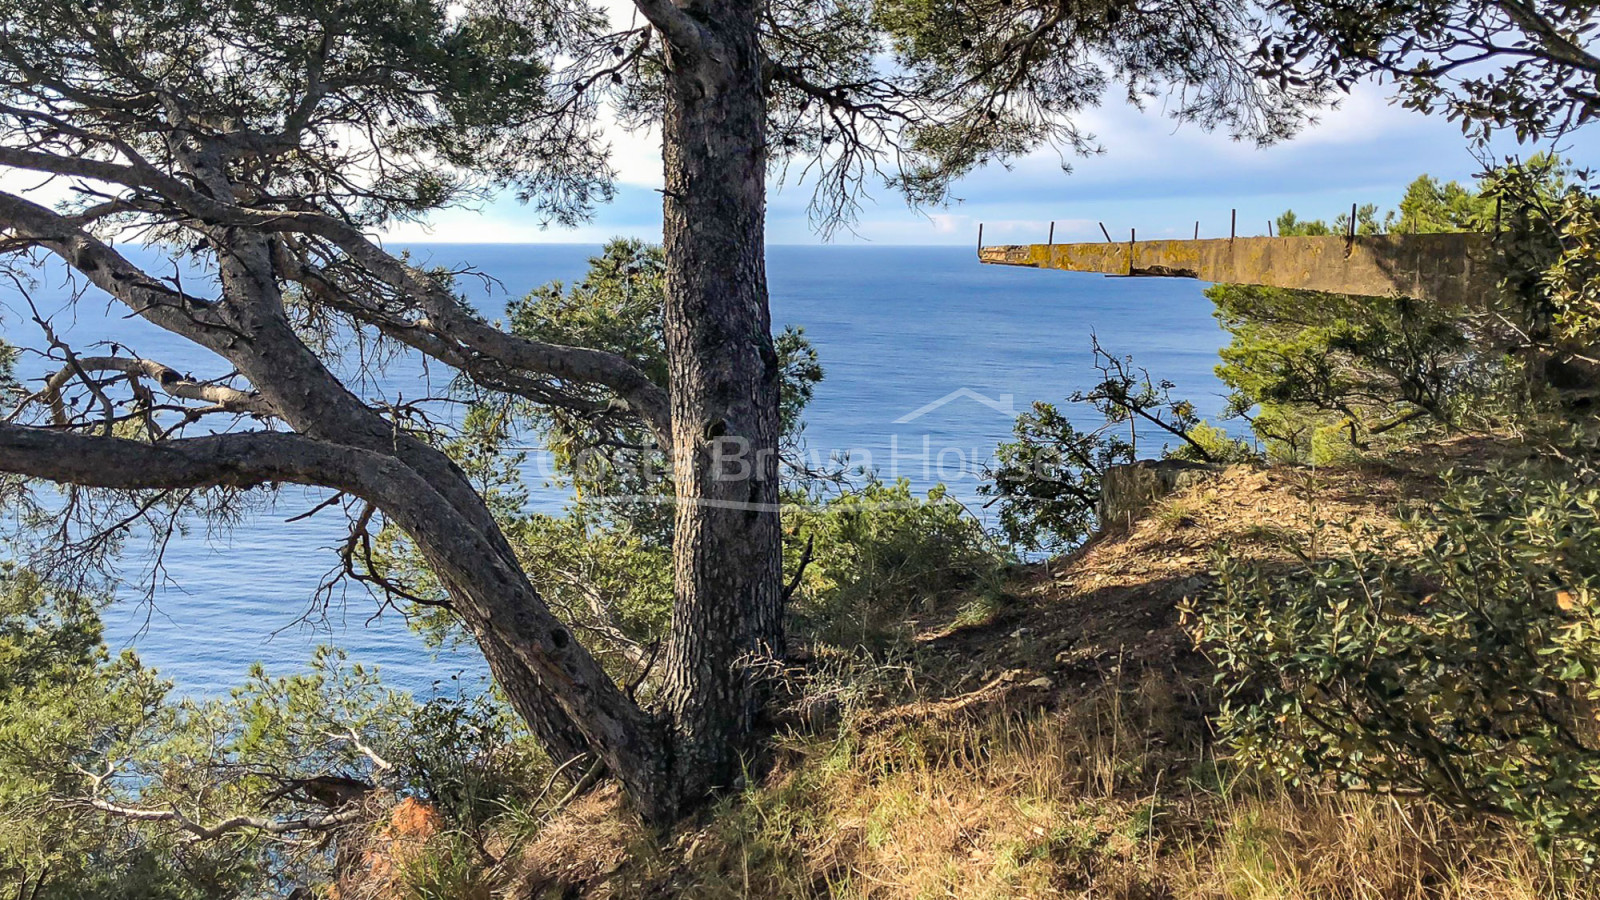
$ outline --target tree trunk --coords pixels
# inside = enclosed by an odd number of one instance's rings
[[[665,332],[670,370],[674,472],[677,494],[674,553],[675,602],[670,645],[664,667],[664,697],[671,730],[669,771],[680,797],[692,803],[711,789],[732,783],[760,697],[757,673],[763,660],[781,654],[783,635],[780,604],[781,559],[778,502],[778,361],[771,335],[764,261],[766,118],[755,3],[711,0],[695,4],[695,16],[712,40],[704,52],[691,55],[669,50],[664,135]]]
[[[625,695],[569,630],[552,615],[513,557],[498,552],[498,539],[470,526],[435,493],[413,498],[397,491],[379,504],[413,540],[450,595],[456,611],[478,639],[495,675],[518,711],[546,744],[552,757],[575,755],[585,746],[604,762],[646,821],[669,821],[677,807],[672,783],[666,779],[661,737],[653,721]]]
[[[486,633],[478,636],[478,642],[494,679],[506,696],[509,703],[540,743],[553,766],[559,767],[574,758],[589,752],[590,748],[587,740],[571,719],[554,701],[552,696],[497,635]],[[571,774],[574,779],[581,776],[582,771]]]

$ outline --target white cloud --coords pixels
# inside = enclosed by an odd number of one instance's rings
[[[1120,239],[1132,228],[1152,237],[1187,237],[1199,222],[1202,235],[1227,234],[1230,210],[1237,208],[1240,234],[1264,233],[1267,220],[1291,206],[1305,214],[1330,218],[1354,201],[1394,204],[1407,181],[1424,172],[1458,180],[1472,177],[1480,166],[1454,124],[1393,105],[1388,87],[1365,83],[1292,140],[1264,148],[1166,118],[1158,102],[1141,112],[1113,94],[1106,105],[1081,112],[1078,122],[1107,152],[1083,158],[1044,148],[1006,166],[990,165],[956,184],[951,207],[912,211],[899,196],[874,184],[855,227],[833,236],[838,243],[921,244],[975,242],[978,222],[985,223],[985,241],[1042,240],[1054,219],[1058,241],[1101,240],[1100,220]],[[625,202],[598,211],[596,224],[575,230],[541,230],[528,211],[504,200],[477,215],[453,211],[436,216],[432,230],[397,229],[394,236],[408,240],[501,241],[596,241],[617,233],[660,239],[659,195],[662,167],[659,131],[631,134],[613,127],[609,135]],[[769,197],[768,238],[775,243],[813,243],[821,239],[806,218],[811,184],[791,183]],[[607,5],[619,16],[632,15],[628,0],[611,0]]]
[[[653,126],[644,130],[630,132],[617,125],[613,114],[607,112],[604,116],[607,134],[611,147],[611,159],[619,183],[650,188],[660,188],[664,183],[664,171],[661,147],[661,137],[659,128]]]
[[[613,237],[624,236],[653,241],[660,241],[659,219],[653,222],[628,224],[614,221],[607,215],[611,208],[602,208],[595,221],[572,228],[545,226],[531,209],[509,198],[485,207],[448,209],[435,213],[424,223],[401,223],[384,230],[380,237],[388,243],[601,243]]]

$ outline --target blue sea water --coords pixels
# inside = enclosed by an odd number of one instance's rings
[[[1094,382],[1090,338],[1170,381],[1208,417],[1222,409],[1224,391],[1212,372],[1223,337],[1197,281],[1125,278],[980,265],[970,247],[774,246],[767,251],[774,326],[801,325],[816,346],[826,373],[806,417],[806,447],[819,459],[842,457],[888,477],[906,477],[919,492],[941,482],[980,516],[977,473],[1010,432],[1015,416],[1035,400],[1059,401]],[[318,642],[342,645],[354,660],[377,665],[392,685],[425,694],[454,677],[482,678],[483,664],[471,647],[432,653],[393,611],[374,617],[375,604],[363,595],[335,596],[323,615],[305,617],[325,576],[335,567],[343,523],[331,515],[286,522],[316,505],[320,494],[293,488],[224,530],[197,525],[168,544],[158,570],[141,544],[119,561],[126,586],[105,617],[112,649],[131,647],[190,695],[217,694],[240,682],[253,661],[278,674],[301,668]],[[594,245],[438,245],[409,247],[420,263],[480,271],[491,278],[467,282],[480,309],[495,316],[509,299],[547,281],[581,279]],[[91,295],[71,307],[60,271],[46,269],[31,296],[68,342],[80,346],[113,339],[172,366],[214,376],[226,370],[218,361]],[[367,388],[370,396],[392,399],[426,397],[447,383],[449,374],[403,359]],[[33,340],[27,307],[16,294],[0,293],[0,334]],[[566,496],[540,481],[535,453],[531,481],[537,506],[559,509]],[[38,375],[37,365],[23,358],[22,375]]]

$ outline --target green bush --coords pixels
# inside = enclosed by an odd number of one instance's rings
[[[493,878],[485,863],[483,850],[460,832],[447,831],[433,836],[420,850],[402,860],[397,882],[392,889],[397,900],[488,900],[495,896]]]
[[[1407,445],[1439,430],[1541,428],[1560,415],[1556,401],[1590,403],[1600,394],[1600,361],[1594,352],[1600,333],[1600,205],[1586,177],[1557,156],[1538,154],[1489,170],[1471,187],[1422,176],[1409,186],[1398,210],[1377,226],[1376,207],[1362,207],[1362,234],[1391,230],[1429,233],[1467,231],[1492,232],[1492,251],[1484,262],[1499,278],[1494,289],[1456,308],[1402,297],[1360,297],[1241,285],[1217,285],[1208,291],[1221,324],[1233,337],[1216,372],[1233,390],[1230,413],[1247,419],[1274,458],[1299,462],[1332,462],[1373,449]],[[1321,222],[1302,222],[1290,212],[1278,220],[1281,234],[1344,233]]]
[[[108,760],[143,754],[145,747],[165,740],[168,723],[167,685],[129,653],[113,659],[102,644],[98,604],[81,594],[55,586],[27,571],[0,563],[0,882],[30,900],[89,897],[180,898],[233,897],[249,881],[260,860],[224,842],[191,845],[170,829],[128,827],[71,798],[86,797],[95,776],[104,771]]]
[[[228,698],[197,700],[172,697],[170,686],[129,652],[114,658],[105,650],[96,601],[6,564],[0,564],[0,881],[30,900],[90,897],[179,900],[281,895],[288,887],[331,880],[340,840],[358,834],[373,811],[367,800],[420,794],[435,806],[455,833],[481,840],[492,820],[514,806],[528,806],[548,767],[511,715],[491,697],[439,698],[424,704],[382,686],[375,670],[351,663],[338,650],[318,649],[305,672],[270,678],[258,665]],[[175,810],[196,827],[236,821],[212,837],[198,837],[167,813]],[[261,821],[285,830],[267,834]],[[336,813],[340,820],[308,825]]]
[[[1494,411],[1509,413],[1511,403],[1503,399],[1507,383],[1504,351],[1481,339],[1467,313],[1408,298],[1357,297],[1244,285],[1216,285],[1206,292],[1232,342],[1220,351],[1219,378],[1232,389],[1230,413],[1247,418],[1272,457],[1289,461],[1329,462],[1346,451],[1413,441],[1420,433],[1467,424],[1483,424]]]
[[[1555,308],[1554,321],[1556,336],[1576,352],[1581,351],[1591,355],[1600,344],[1600,199],[1590,194],[1573,192],[1562,199],[1555,213],[1564,239],[1562,253],[1546,272]]]
[[[923,498],[914,496],[906,479],[891,484],[872,480],[862,487],[816,503],[813,498],[798,498],[785,510],[786,570],[796,572],[809,549],[809,558],[790,601],[804,631],[828,643],[848,646],[879,641],[910,610],[972,591],[998,591],[1003,559],[980,523],[961,504],[948,497],[942,485],[934,488]]]
[[[1501,342],[1527,363],[1529,373],[1559,406],[1591,405],[1600,391],[1600,280],[1600,200],[1587,172],[1575,172],[1545,159],[1499,169],[1489,189],[1502,208],[1505,230],[1499,241],[1505,261],[1502,286],[1494,311],[1501,326]]]
[[[998,519],[1002,534],[1022,550],[1056,552],[1079,544],[1098,528],[1096,513],[1103,474],[1108,467],[1133,461],[1132,445],[1116,433],[1079,431],[1052,403],[1037,402],[1017,419],[1014,428],[1015,441],[1000,445],[995,463],[979,491],[999,504]]]
[[[1453,480],[1445,497],[1435,506],[1407,517],[1407,528],[1421,549],[1411,556],[1385,546],[1279,573],[1219,554],[1219,594],[1198,606],[1198,638],[1219,667],[1224,700],[1220,720],[1223,733],[1244,759],[1296,781],[1332,781],[1343,788],[1428,797],[1462,810],[1519,823],[1565,860],[1600,862],[1600,563],[1600,481],[1592,471],[1553,475],[1527,469]]]
[[[421,797],[458,830],[482,844],[490,823],[508,809],[532,806],[538,785],[549,772],[548,761],[508,707],[488,694],[435,697],[415,708],[408,717],[392,751],[396,780],[404,793]]]

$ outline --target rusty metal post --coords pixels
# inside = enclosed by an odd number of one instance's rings
[[[1193,239],[1198,240],[1199,225],[1199,221],[1197,220],[1194,226],[1194,232]]]
[[[983,240],[983,235],[984,225],[980,221],[978,232],[978,250],[981,254],[984,245]]]
[[[1273,228],[1273,222],[1270,220],[1268,220],[1268,234],[1269,238],[1274,237]]]
[[[1107,229],[1103,222],[1099,222],[1098,224],[1107,242],[1112,242],[1112,238],[1111,238]]]
[[[1230,238],[1230,244],[1233,242],[1236,236],[1237,224],[1237,212],[1236,208],[1231,211]]]
[[[1053,239],[1055,226],[1055,222],[1051,220],[1049,227],[1049,232],[1048,245],[1053,246]]]

